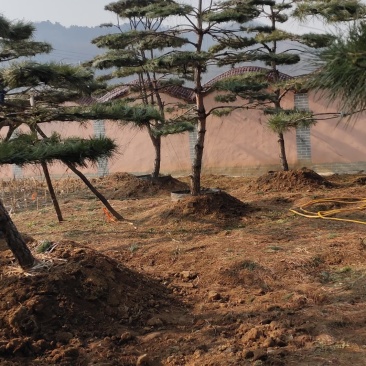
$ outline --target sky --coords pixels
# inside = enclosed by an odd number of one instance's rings
[[[0,4],[0,13],[10,20],[24,20],[34,22],[46,21],[48,20],[54,23],[58,22],[67,27],[74,25],[85,26],[97,26],[103,23],[115,23],[116,19],[114,13],[104,10],[104,6],[114,1],[112,0],[2,0]]]
[[[114,13],[104,10],[105,5],[117,0],[1,0],[0,9],[0,13],[10,20],[24,20],[32,22],[49,21],[53,23],[57,22],[67,27],[74,25],[83,26],[98,26],[103,23],[112,23],[116,24],[116,17]],[[320,22],[310,23],[301,26],[293,20],[285,25],[297,33],[314,32],[321,32],[325,29]],[[182,2],[191,3],[192,0],[182,0]]]

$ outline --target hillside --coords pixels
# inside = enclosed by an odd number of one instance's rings
[[[44,62],[51,61],[75,64],[81,63],[91,59],[103,51],[91,43],[92,39],[97,37],[114,31],[113,28],[89,27],[73,26],[69,27],[65,27],[58,23],[53,23],[49,21],[43,21],[45,22],[35,23],[36,29],[36,40],[48,42],[53,46],[54,50],[51,54],[38,56],[37,60]],[[310,71],[308,63],[303,61],[296,65],[278,67],[281,72],[294,76],[306,73]],[[205,76],[204,81],[206,82],[229,69],[229,67],[225,67],[221,68],[211,67]],[[282,46],[285,49],[294,48],[294,42],[284,42]],[[212,44],[212,42],[207,41],[204,47],[209,48]],[[126,23],[122,28],[129,29]],[[260,63],[256,63],[257,66],[264,66]]]
[[[96,46],[91,43],[92,39],[104,34],[111,32],[111,28],[89,27],[73,26],[69,27],[65,27],[58,23],[53,23],[49,21],[43,21],[45,22],[35,23],[36,30],[35,39],[39,41],[44,41],[49,43],[53,46],[54,51],[48,55],[37,56],[37,59],[41,61],[54,61],[75,64],[89,60],[101,52]]]

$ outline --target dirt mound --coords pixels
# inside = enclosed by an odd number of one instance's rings
[[[51,253],[44,255],[44,263],[50,265],[26,276],[9,263],[12,257],[10,253],[0,256],[1,263],[0,302],[0,359],[35,358],[45,363],[36,363],[45,365],[61,362],[68,365],[87,364],[88,355],[92,352],[92,343],[106,342],[103,352],[111,352],[111,348],[119,346],[133,337],[130,333],[125,333],[129,329],[137,329],[146,325],[163,324],[163,320],[156,318],[156,313],[173,305],[166,288],[160,284],[126,268],[112,259],[88,248],[82,247],[72,242],[60,242]],[[135,361],[130,364],[136,365],[136,357],[131,357]],[[121,365],[129,364],[121,362]]]
[[[339,187],[357,187],[366,185],[366,174],[365,174],[361,171],[357,173],[353,173],[341,174],[335,173],[329,176],[327,176],[327,180],[333,183]]]
[[[360,185],[362,186],[366,185],[366,176],[360,176],[362,177],[357,177],[354,181],[353,183],[356,185]]]
[[[104,179],[104,183],[106,190],[106,198],[111,199],[142,198],[152,196],[161,193],[169,193],[176,190],[183,190],[188,188],[187,184],[179,181],[171,176],[161,176],[157,178],[153,178],[149,175],[140,177],[126,173],[116,173]]]
[[[250,211],[249,206],[236,198],[222,191],[218,190],[219,191],[209,191],[205,192],[199,196],[189,196],[175,203],[174,207],[169,211],[168,216],[176,216],[174,217],[189,216],[199,217],[210,216],[220,218],[231,218],[240,217]]]
[[[302,168],[302,169],[286,171],[271,171],[266,174],[261,176],[256,180],[255,184],[250,186],[250,189],[254,188],[262,191],[279,190],[294,191],[303,189],[307,189],[325,187],[333,187],[334,185],[323,177],[318,174],[312,170],[306,168]]]

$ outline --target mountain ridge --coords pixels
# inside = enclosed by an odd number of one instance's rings
[[[38,55],[35,59],[40,62],[56,62],[72,64],[80,64],[90,60],[99,54],[103,53],[103,51],[90,42],[95,38],[109,33],[113,33],[113,27],[102,27],[98,26],[94,27],[80,26],[74,25],[67,28],[59,23],[53,23],[49,21],[43,21],[34,23],[36,30],[34,40],[47,42],[52,45],[53,50],[50,54]],[[306,61],[302,61],[295,65],[278,67],[280,71],[291,76],[295,76],[306,73],[310,71],[306,65]],[[204,77],[204,82],[208,81],[227,70],[231,67],[211,67]],[[129,30],[129,23],[119,25],[122,30]],[[244,65],[263,66],[263,63],[256,62]],[[209,42],[206,45],[207,48],[212,45]],[[289,48],[292,48],[292,42],[289,42]],[[115,28],[116,33],[121,30]],[[97,73],[100,74],[99,70]]]

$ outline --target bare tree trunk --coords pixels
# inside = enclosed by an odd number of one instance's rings
[[[62,213],[53,187],[49,172],[47,165],[47,163],[43,162],[40,164],[42,165],[43,173],[44,173],[48,188],[57,216],[58,220],[60,222],[64,221],[63,220]]]
[[[27,246],[21,235],[15,226],[4,206],[1,200],[0,202],[0,230],[4,235],[7,244],[11,250],[19,264],[23,269],[27,269],[33,266],[36,261],[31,252]]]
[[[282,168],[284,171],[288,171],[289,169],[289,168],[286,155],[285,144],[283,133],[279,133],[278,136],[278,140],[280,151],[280,159],[282,167]]]
[[[155,153],[154,164],[154,168],[152,173],[152,177],[154,178],[158,178],[160,173],[161,161],[161,137],[159,136],[156,137],[152,135],[152,134],[149,129],[149,131],[150,137],[153,144]]]
[[[191,195],[196,196],[200,195],[201,191],[201,177],[203,156],[205,136],[206,132],[206,122],[207,118],[205,110],[201,82],[201,70],[199,67],[197,71],[197,75],[198,73],[196,84],[197,82],[196,92],[197,114],[198,118],[197,129],[197,138],[195,146],[195,151],[194,160],[192,165],[191,184]]]
[[[196,96],[197,118],[197,132],[198,134],[195,146],[195,154],[192,166],[191,183],[191,196],[199,196],[201,192],[201,176],[203,155],[206,127],[206,123],[207,117],[204,103],[202,81],[202,66],[198,63],[195,67],[194,74],[195,92]],[[199,0],[198,5],[197,30],[196,28],[197,36],[197,42],[196,49],[197,53],[200,53],[202,47],[204,34],[203,29],[203,10],[202,12],[203,1]]]
[[[75,173],[87,186],[94,194],[104,205],[113,216],[118,220],[124,220],[124,218],[115,210],[113,208],[109,203],[107,199],[94,187],[82,172],[81,172],[71,164],[65,163],[69,169]]]
[[[192,165],[191,186],[191,195],[196,196],[200,194],[201,190],[201,180],[202,162],[203,158],[204,142],[206,130],[206,118],[202,118],[202,119],[198,121],[197,130],[198,135],[195,146],[195,151],[194,160]]]

